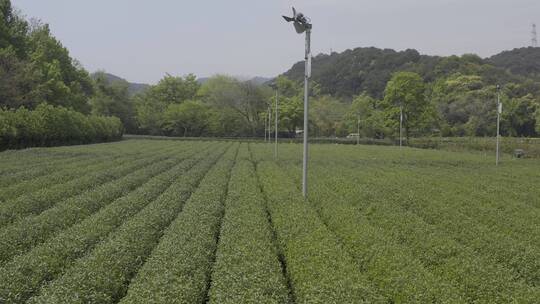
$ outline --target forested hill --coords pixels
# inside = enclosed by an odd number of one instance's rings
[[[96,79],[97,75],[103,74],[106,78],[109,83],[119,82],[126,83],[128,86],[128,91],[130,96],[132,96],[145,91],[146,90],[150,87],[150,85],[141,83],[135,83],[129,82],[126,80],[122,78],[112,74],[104,72],[99,72],[101,73],[94,73],[91,75],[93,79]]]
[[[514,74],[537,79],[540,80],[540,48],[535,48],[529,47],[527,48],[521,48],[510,51],[505,51],[492,57],[487,60],[488,63],[505,69]]]
[[[358,48],[340,53],[320,54],[313,58],[312,69],[312,78],[318,85],[321,94],[328,94],[333,96],[349,98],[365,92],[374,97],[381,98],[387,83],[393,73],[399,71],[409,71],[418,73],[429,83],[441,78],[445,78],[457,74],[481,76],[487,85],[510,83],[524,83],[529,79],[537,82],[540,78],[540,48],[523,48],[505,52],[486,59],[471,54],[460,56],[452,56],[446,57],[422,55],[416,50],[411,49],[400,51],[370,47],[368,48]],[[304,62],[298,62],[288,71],[284,75],[294,80],[302,81],[304,71]]]

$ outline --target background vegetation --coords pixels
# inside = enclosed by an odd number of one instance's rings
[[[500,84],[503,110],[501,134],[508,137],[538,137],[540,130],[540,48],[525,48],[507,51],[486,59],[471,54],[446,57],[422,55],[415,50],[398,51],[373,48],[358,48],[340,53],[320,54],[314,57],[310,114],[310,127],[315,137],[344,137],[359,130],[361,137],[394,140],[399,134],[399,108],[403,107],[406,139],[421,137],[494,137],[496,128],[496,86]],[[6,110],[28,109],[33,111],[41,104],[52,105],[87,115],[112,116],[119,118],[126,133],[131,134],[191,137],[207,136],[218,137],[263,137],[269,110],[273,112],[275,90],[279,92],[279,131],[282,137],[293,137],[301,126],[303,114],[303,62],[299,62],[281,76],[264,83],[258,80],[244,81],[225,75],[218,75],[208,78],[198,78],[192,74],[181,76],[166,75],[155,85],[134,84],[102,71],[90,75],[75,59],[70,57],[68,50],[52,35],[47,24],[34,20],[27,20],[12,8],[9,0],[0,0],[0,13],[4,16],[0,22],[0,107]]]

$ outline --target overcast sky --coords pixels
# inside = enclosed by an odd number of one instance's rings
[[[373,46],[400,50],[414,48],[425,54],[440,55],[475,53],[485,57],[504,50],[530,45],[532,22],[540,23],[540,0],[277,0],[90,0],[12,0],[13,5],[29,18],[34,17],[50,24],[53,33],[90,72],[102,69],[134,82],[156,83],[166,72],[177,76],[193,73],[200,77],[221,73],[242,76],[275,76],[285,71],[294,63],[303,58],[303,37],[295,33],[291,25],[284,22],[279,15],[290,14],[290,6],[294,5],[312,19],[314,26],[312,42],[314,54],[345,50],[349,48]]]

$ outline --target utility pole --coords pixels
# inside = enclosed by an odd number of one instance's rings
[[[272,142],[271,141],[271,107],[269,104],[268,109],[268,138],[267,136],[268,140],[268,143]]]
[[[532,26],[532,30],[531,34],[532,38],[531,42],[531,46],[534,48],[538,47],[537,33],[536,28],[536,24],[533,23]]]
[[[275,112],[275,147],[274,156],[277,161],[278,155],[278,90],[276,90]]]
[[[267,140],[267,119],[265,114],[264,119],[264,142],[268,141]]]
[[[357,119],[357,145],[359,145],[360,131],[360,114],[358,114]]]
[[[399,137],[400,137],[399,141],[400,145],[400,148],[402,148],[402,143],[403,135],[402,137],[403,121],[403,107],[404,106],[400,105],[400,126]]]
[[[500,156],[499,147],[500,149],[500,116],[502,112],[502,104],[500,100],[500,87],[501,86],[497,85],[497,128],[496,147],[496,166],[500,165],[499,164]]]

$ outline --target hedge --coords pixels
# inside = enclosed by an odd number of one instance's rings
[[[0,150],[11,149],[17,149],[29,147],[83,144],[120,140],[123,134],[123,127],[121,121],[115,117],[93,116],[86,116],[81,113],[68,109],[45,104],[41,104],[34,110],[29,110],[23,107],[15,110],[0,109]]]

